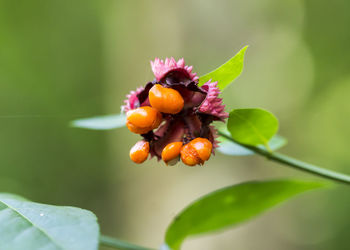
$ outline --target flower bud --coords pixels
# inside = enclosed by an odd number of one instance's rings
[[[183,162],[183,163],[189,166],[193,166],[198,164],[202,164],[209,159],[212,152],[212,143],[208,140],[200,137],[193,140],[187,144],[182,147],[181,152],[181,158]]]
[[[148,106],[143,106],[145,107],[141,107],[131,110],[129,110],[126,115],[127,115],[127,120],[126,124],[129,130],[134,133],[139,134],[144,134],[158,127],[160,124],[162,120],[162,116],[160,112],[153,108]]]
[[[130,153],[130,159],[134,162],[138,164],[143,163],[148,157],[149,152],[150,148],[149,142],[143,141],[139,141],[131,148]]]
[[[180,153],[183,143],[181,142],[174,142],[169,144],[165,147],[164,148],[161,155],[164,162],[168,165],[174,165],[178,162]]]
[[[180,112],[183,108],[184,106],[184,100],[180,93],[176,90],[171,88],[166,88],[159,84],[156,84],[150,89],[149,94],[149,101],[152,107],[156,109],[161,112],[171,114],[176,114]]]

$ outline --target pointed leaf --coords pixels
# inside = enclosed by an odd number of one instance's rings
[[[249,46],[245,46],[233,57],[225,63],[213,71],[199,78],[199,83],[200,87],[202,85],[211,79],[213,81],[211,82],[218,81],[218,87],[222,90],[223,90],[238,77],[241,73],[243,69],[244,59],[245,52],[248,47]]]
[[[276,117],[271,113],[265,110],[261,109],[236,109],[231,111],[229,117],[227,127],[228,131],[230,132],[233,139],[240,143],[249,145],[256,146],[260,144],[267,146],[269,141],[276,133],[278,129],[278,121]]]
[[[325,183],[315,182],[309,182],[294,180],[272,180],[274,181],[252,182],[247,182],[237,185],[232,186],[210,193],[196,201],[182,211],[173,221],[168,228],[166,234],[165,243],[162,249],[169,249],[178,250],[185,239],[189,236],[212,232],[218,230],[243,222],[261,213],[269,208],[290,198],[295,195],[306,191],[325,186]]]
[[[124,127],[126,123],[126,116],[123,114],[117,114],[115,115],[111,115],[94,117],[81,119],[72,121],[71,124],[72,127],[89,129],[94,130],[109,130],[117,128]]]
[[[0,249],[23,250],[23,249],[30,250],[44,249],[57,250],[98,250],[99,227],[97,223],[97,219],[95,215],[89,211],[78,208],[47,205],[32,202],[28,201],[21,197],[15,195],[0,193]]]

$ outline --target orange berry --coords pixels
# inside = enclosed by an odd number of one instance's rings
[[[176,164],[178,160],[183,143],[181,142],[174,142],[167,145],[164,148],[161,155],[164,162],[168,165],[169,162],[171,166],[172,165],[173,165],[172,163]],[[171,161],[175,160],[174,161],[174,162]]]
[[[161,113],[157,110],[153,108],[148,106],[143,106],[145,107],[141,107],[131,110],[129,110],[126,115],[127,116],[127,120],[126,124],[129,130],[134,133],[140,134],[144,134],[158,127],[162,121],[162,117]]]
[[[180,112],[183,109],[184,105],[184,100],[180,93],[176,90],[171,88],[166,88],[160,85],[160,84],[156,84],[150,89],[149,94],[149,99],[151,106],[163,113],[176,114]]]
[[[203,161],[207,161],[210,157],[212,152],[212,143],[207,139],[198,137],[190,142],[191,147],[194,148],[197,153],[199,158]]]
[[[212,151],[212,143],[208,140],[204,138],[197,138],[182,147],[181,152],[181,158],[184,164],[188,165],[189,166],[193,166],[198,164],[202,164],[207,160],[209,159]]]
[[[138,164],[143,163],[148,157],[149,152],[150,148],[149,142],[143,141],[139,141],[131,148],[130,153],[130,159],[134,162]]]
[[[187,144],[183,146],[181,150],[181,159],[183,162],[185,164],[189,166],[194,166],[200,163],[200,159],[198,158],[196,153],[189,144]]]

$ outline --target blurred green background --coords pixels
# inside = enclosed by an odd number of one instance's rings
[[[301,1],[253,0],[249,1],[237,0],[122,1],[112,0],[0,0],[0,191],[19,194],[38,202],[82,207],[97,213],[103,233],[144,245],[160,246],[167,225],[183,207],[199,196],[221,187],[246,180],[285,177],[315,178],[314,177],[265,160],[260,157],[230,157],[217,154],[203,168],[167,167],[153,159],[139,167],[129,161],[128,152],[138,137],[123,129],[105,132],[74,129],[67,126],[71,119],[119,112],[125,94],[153,78],[149,63],[155,57],[183,57],[201,76],[227,60],[246,44],[251,45],[247,51],[244,74],[222,94],[228,109],[240,107],[262,107],[270,110],[279,117],[281,126],[280,133],[289,139],[289,144],[281,151],[301,159],[335,170],[350,174],[349,142],[350,138],[350,48],[350,0],[309,0]],[[304,249],[349,249],[350,241],[350,187],[339,185],[333,189],[305,194],[258,218],[234,229],[186,242],[183,249],[285,249],[289,250]]]

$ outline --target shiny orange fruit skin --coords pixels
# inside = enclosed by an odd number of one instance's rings
[[[189,144],[187,144],[183,146],[181,150],[181,159],[183,163],[189,166],[194,166],[201,163],[201,162],[197,154]]]
[[[193,149],[197,152],[198,156],[202,161],[206,161],[210,158],[212,151],[212,144],[208,139],[197,137],[199,138],[197,138],[193,140],[189,143]]]
[[[150,147],[149,142],[143,141],[139,141],[131,148],[130,153],[130,159],[134,162],[138,164],[142,163],[148,158]]]
[[[158,127],[162,121],[162,117],[161,113],[157,110],[153,108],[148,106],[143,106],[145,107],[141,107],[131,110],[129,110],[126,115],[127,116],[127,120],[126,124],[129,130],[134,133],[139,134],[144,134]]]
[[[212,143],[208,140],[204,138],[197,138],[182,147],[181,152],[181,159],[183,163],[189,166],[194,166],[198,164],[202,164],[209,159],[212,151]]]
[[[149,101],[152,107],[160,111],[161,112],[171,114],[176,114],[180,112],[183,108],[184,106],[184,100],[180,93],[176,90],[175,89],[167,88],[164,87],[159,84],[156,84],[150,89],[149,94]]]
[[[167,164],[171,161],[177,158],[180,154],[181,149],[183,144],[182,142],[172,142],[174,143],[169,143],[162,151],[161,157],[162,155],[162,160]]]

